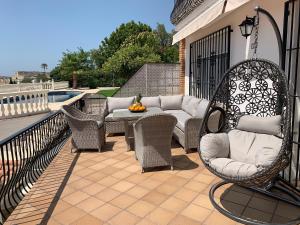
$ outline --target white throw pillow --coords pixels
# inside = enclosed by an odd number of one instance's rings
[[[126,109],[132,104],[133,104],[135,97],[119,97],[121,98],[113,97],[107,97],[107,101],[108,109],[109,113],[111,113],[116,109]]]
[[[163,110],[181,110],[182,101],[183,97],[182,95],[174,95],[172,96],[160,96],[161,104],[162,111]]]
[[[144,106],[149,107],[156,107],[160,108],[160,99],[157,95],[156,97],[142,97],[141,102]]]
[[[195,115],[197,106],[198,106],[201,100],[193,96],[184,96],[182,104],[182,109],[186,112],[191,115]],[[186,102],[184,102],[184,101],[186,97],[189,97]]]
[[[281,134],[281,115],[272,116],[270,117],[261,117],[250,115],[243,115],[245,116],[241,116],[238,122],[238,124],[236,128],[237,129],[245,131],[258,133],[265,134],[276,135],[280,136]]]

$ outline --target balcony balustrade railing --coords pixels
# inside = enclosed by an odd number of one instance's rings
[[[0,94],[0,119],[4,119],[22,116],[31,115],[39,113],[47,112],[49,111],[48,104],[48,90],[36,90],[34,91],[19,92],[5,93]]]
[[[26,91],[43,90],[52,90],[65,89],[69,87],[69,82],[67,81],[56,82],[52,81],[47,81],[49,82],[32,83],[28,83],[10,84],[0,85],[0,94],[3,93],[22,92]]]
[[[32,125],[1,141],[0,142],[0,224],[3,224],[5,220],[30,189],[34,183],[58,153],[70,134],[70,130],[62,112],[58,111]],[[82,109],[83,105],[81,99],[72,104],[75,107]]]

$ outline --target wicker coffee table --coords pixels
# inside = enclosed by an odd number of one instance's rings
[[[125,140],[127,144],[127,147],[128,151],[133,150],[134,150],[134,142],[133,125],[138,119],[142,117],[147,115],[151,115],[159,113],[163,113],[163,112],[160,108],[152,107],[151,108],[147,108],[144,112],[130,112],[128,109],[116,110],[113,112],[113,118],[116,120],[121,120],[124,122],[125,134]]]

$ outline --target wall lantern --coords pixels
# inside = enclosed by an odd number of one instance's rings
[[[251,35],[252,32],[255,25],[255,17],[247,17],[246,15],[246,19],[239,25],[242,36],[246,38]]]

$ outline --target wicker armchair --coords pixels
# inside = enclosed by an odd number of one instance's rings
[[[161,166],[171,166],[171,169],[173,169],[173,165],[171,153],[171,148],[172,134],[177,121],[176,117],[168,114],[158,114],[154,115],[146,116],[140,119],[134,124],[134,128],[135,150],[137,160],[140,162],[142,168],[142,172],[144,172],[144,168],[156,167]]]
[[[104,114],[100,115],[86,114],[75,108],[70,106],[65,105],[61,108],[66,117],[66,119],[71,129],[72,133],[72,142],[73,148],[78,149],[96,149],[100,152],[102,147],[105,143],[105,137]],[[71,151],[72,153],[72,148]]]

